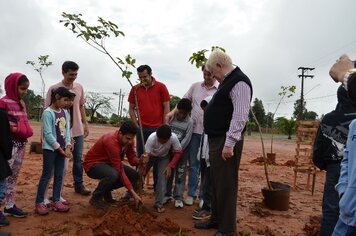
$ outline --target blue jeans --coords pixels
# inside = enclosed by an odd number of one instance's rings
[[[84,136],[76,136],[78,137],[74,137],[75,142],[73,152],[72,151],[73,157],[73,168],[72,168],[74,184],[75,187],[80,187],[83,183],[83,169],[82,160],[83,154],[84,140]]]
[[[6,193],[7,188],[6,183],[6,178],[2,179],[0,181],[0,205],[3,200],[4,200]]]
[[[190,143],[190,154],[188,159],[189,163],[189,169],[188,190],[188,196],[193,197],[195,197],[199,178],[200,164],[200,162],[197,157],[198,151],[200,146],[201,138],[201,134],[192,133],[192,137]]]
[[[143,148],[141,134],[140,129],[137,130],[136,143],[136,147],[137,157],[140,158],[143,153]],[[158,129],[156,128],[142,127],[143,135],[144,139],[144,143],[146,143],[147,140],[150,135]],[[153,167],[153,171],[154,189],[155,189],[158,177],[157,168],[157,164],[158,163],[154,162]]]
[[[322,206],[322,214],[320,230],[320,236],[328,236],[332,235],[332,233],[337,222],[339,217],[339,197],[338,193],[335,189],[335,186],[338,182],[340,174],[340,163],[329,163],[326,167],[326,174],[324,188],[324,192]]]
[[[54,169],[53,188],[53,194],[52,198],[54,202],[59,201],[60,197],[61,190],[63,178],[63,172],[65,160],[65,157],[57,151],[53,151],[44,149],[43,152],[43,165],[42,174],[39,182],[37,194],[36,199],[36,203],[41,203],[44,201],[44,197],[45,191],[49,181],[50,181],[53,169]]]
[[[355,236],[356,234],[356,226],[350,226],[346,224],[340,219],[338,219],[338,220],[333,233],[332,232],[332,236]]]
[[[183,202],[183,195],[185,190],[186,178],[185,179],[187,162],[189,155],[190,147],[188,146],[183,152],[183,153],[178,162],[170,177],[167,181],[167,190],[165,195],[170,197],[171,195],[172,197],[173,178],[175,182],[174,193],[173,191],[174,199],[177,200],[182,200]]]

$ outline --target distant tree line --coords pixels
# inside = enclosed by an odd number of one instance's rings
[[[300,99],[296,100],[294,103],[294,110],[291,118],[281,117],[277,117],[273,120],[273,115],[270,111],[266,113],[262,100],[255,98],[251,108],[255,114],[256,117],[261,126],[267,130],[272,128],[270,127],[276,127],[276,129],[284,134],[288,135],[288,138],[291,138],[291,135],[295,133],[297,126],[296,128],[297,123],[297,119],[299,116],[301,104]],[[301,116],[303,120],[318,120],[318,114],[313,111],[309,111],[306,107],[306,103],[304,100],[303,109],[302,116]],[[252,131],[256,129],[251,112],[250,111],[249,117],[249,121],[247,125],[247,130]],[[269,132],[275,132],[274,128],[273,130],[269,130]]]
[[[105,124],[109,123],[113,125],[121,123],[124,121],[129,120],[128,113],[127,109],[123,108],[123,114],[121,118],[117,113],[113,113],[113,110],[111,102],[112,98],[109,96],[105,96],[99,93],[93,92],[88,92],[85,96],[86,103],[85,104],[86,109],[88,118],[91,123],[98,123]],[[43,111],[44,98],[40,95],[36,95],[33,90],[29,89],[26,94],[24,98],[25,103],[27,108],[28,118],[34,120],[39,120]],[[171,94],[170,107],[172,110],[177,104],[181,98]]]

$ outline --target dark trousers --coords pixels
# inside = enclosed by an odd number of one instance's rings
[[[333,232],[335,226],[339,218],[339,197],[338,193],[335,189],[335,186],[338,182],[340,174],[340,163],[329,163],[326,168],[326,174],[324,186],[324,190],[322,206],[322,214],[320,230],[320,236],[331,236]]]
[[[226,160],[222,160],[222,152],[225,141],[225,137],[213,137],[215,138],[208,137],[209,144],[210,172],[213,185],[212,190],[212,213],[211,220],[217,222],[218,226],[218,231],[224,233],[234,233],[236,230],[236,209],[237,203],[238,181],[238,173],[243,145],[243,139],[237,142],[234,148],[234,155],[230,158]]]
[[[200,163],[201,163],[200,167],[201,175],[201,186],[202,184],[201,192],[204,202],[202,208],[209,211],[211,210],[212,192],[212,184],[210,172],[210,165],[208,168],[204,159],[201,159]]]
[[[95,198],[101,199],[104,195],[106,193],[124,186],[124,184],[121,179],[118,172],[114,167],[109,164],[105,163],[97,163],[92,166],[87,173],[88,176],[93,179],[101,179],[97,187],[94,191],[92,195]],[[135,186],[138,179],[139,175],[134,169],[128,166],[124,165],[123,166],[126,175],[130,181],[133,186]]]
[[[83,184],[83,169],[82,160],[83,156],[84,140],[84,136],[78,136],[73,138],[75,142],[74,147],[72,152],[73,156],[73,166],[72,170],[74,183],[74,186],[78,188],[79,187]]]
[[[142,127],[144,142],[144,144],[142,144],[142,141],[140,129],[137,130],[136,141],[136,147],[137,157],[140,158],[143,153],[143,146],[146,142],[148,138],[151,134],[157,130],[157,128]],[[157,163],[154,163],[153,166],[153,171],[154,189],[155,189],[158,177],[157,167]]]

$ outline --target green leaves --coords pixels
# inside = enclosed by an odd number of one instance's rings
[[[70,14],[63,12],[62,15],[63,19],[58,22],[62,23],[66,27],[70,29],[74,34],[77,34],[77,37],[83,37],[87,41],[92,41],[101,44],[95,40],[99,40],[113,36],[116,37],[120,36],[124,36],[123,32],[119,30],[118,26],[114,22],[104,20],[102,17],[98,17],[99,24],[95,26],[91,26],[87,24],[87,22],[82,19],[82,14]]]
[[[206,49],[203,49],[193,53],[190,57],[188,61],[192,64],[195,64],[196,67],[199,68],[203,66],[206,62],[208,60],[205,54],[210,51]],[[219,46],[212,46],[210,52],[214,51],[215,49],[219,49],[225,52],[225,49]]]
[[[296,88],[296,86],[294,85],[290,85],[292,86],[281,86],[281,90],[278,94],[278,95],[283,97],[286,96],[288,97],[286,98],[289,98],[294,95]]]
[[[135,65],[136,59],[132,58],[130,54],[128,54],[125,58],[126,63],[134,67],[135,67]]]
[[[207,57],[205,55],[206,52],[208,52],[208,50],[204,49],[193,53],[191,57],[189,58],[189,62],[192,64],[196,64],[194,65],[198,68],[202,67],[205,62],[207,61]]]
[[[38,72],[41,76],[43,70],[52,65],[53,65],[53,63],[49,61],[48,62],[49,55],[40,55],[38,58],[38,66],[35,65],[37,64],[33,61],[26,61],[26,64],[28,64],[34,67],[34,70]]]
[[[112,36],[114,37],[125,36],[124,32],[119,29],[118,25],[110,21],[106,20],[98,16],[97,25],[88,25],[87,22],[82,19],[82,14],[71,14],[63,12],[61,16],[64,18],[58,22],[63,23],[63,25],[77,35],[77,37],[81,38],[87,43],[94,48],[100,52],[106,54],[116,65],[120,69],[122,73],[122,77],[127,78],[131,86],[133,85],[129,79],[133,73],[127,69],[131,67],[135,68],[136,59],[132,58],[130,54],[121,59],[121,57],[115,57],[110,54],[105,45],[105,40]]]

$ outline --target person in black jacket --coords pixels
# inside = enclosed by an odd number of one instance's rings
[[[322,216],[320,230],[320,235],[325,236],[332,235],[335,226],[339,216],[339,197],[337,191],[335,190],[335,186],[338,182],[340,174],[340,164],[343,157],[343,153],[346,143],[350,124],[352,120],[356,118],[356,103],[351,101],[344,86],[339,86],[337,93],[338,103],[335,110],[325,115],[320,124],[314,144],[313,159],[314,164],[319,168],[326,171],[326,176],[324,186],[324,191],[322,207]]]
[[[0,203],[2,202],[5,196],[6,192],[6,178],[11,175],[11,170],[8,163],[8,160],[11,159],[12,153],[12,145],[10,129],[9,123],[6,112],[4,110],[0,109],[0,125],[1,129],[0,136]],[[9,224],[9,222],[1,210],[0,213],[0,226],[10,225]]]

